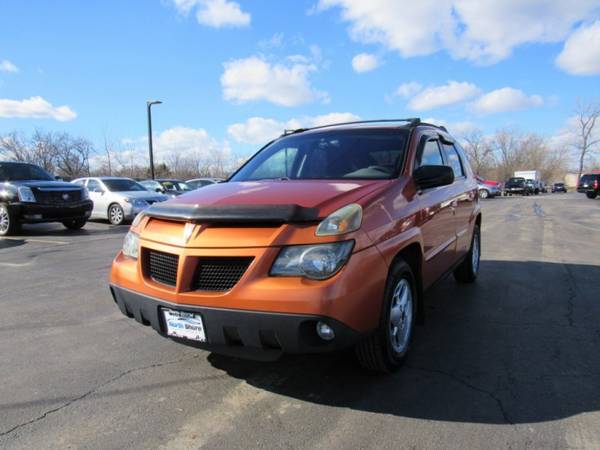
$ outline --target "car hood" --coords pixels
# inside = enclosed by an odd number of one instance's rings
[[[17,180],[13,181],[9,181],[8,183],[18,186],[26,186],[34,188],[69,188],[74,190],[81,189],[81,186],[71,183],[60,181],[51,181],[29,180]]]
[[[357,202],[367,195],[383,189],[390,184],[392,180],[273,180],[260,180],[262,181],[229,182],[210,185],[183,195],[168,202],[170,206],[258,206],[281,205],[297,205],[303,208],[309,208],[316,209],[320,217],[325,217],[335,210],[348,204]]]

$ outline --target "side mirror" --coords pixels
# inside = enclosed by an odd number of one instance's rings
[[[164,193],[164,189],[162,188],[156,188],[155,191],[159,193]]]
[[[418,168],[414,171],[413,176],[414,179],[419,188],[424,189],[448,185],[454,183],[454,173],[452,168],[448,166],[430,165],[426,165]]]

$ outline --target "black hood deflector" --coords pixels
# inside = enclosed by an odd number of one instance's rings
[[[266,223],[284,223],[313,222],[319,220],[318,210],[314,208],[303,207],[297,204],[285,205],[221,205],[217,206],[187,205],[178,204],[172,205],[156,203],[144,211],[144,215],[155,218],[178,221],[220,223],[245,223],[249,222]]]

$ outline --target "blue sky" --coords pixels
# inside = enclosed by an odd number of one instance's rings
[[[68,1],[2,1],[0,10],[0,135],[15,129],[28,132],[36,128],[66,131],[89,138],[100,146],[105,134],[113,141],[141,143],[146,131],[145,101],[156,97],[165,103],[154,110],[154,128],[163,151],[201,147],[216,149],[226,147],[237,153],[249,153],[282,127],[311,124],[341,118],[423,117],[443,121],[458,133],[477,127],[487,133],[511,125],[550,136],[560,132],[572,114],[577,98],[588,99],[600,97],[600,0],[549,1],[545,0],[498,1],[430,0],[408,7],[395,0],[228,1],[224,0]]]

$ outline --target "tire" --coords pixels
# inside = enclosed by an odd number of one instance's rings
[[[84,227],[87,222],[87,218],[79,218],[77,219],[73,219],[68,221],[64,221],[62,222],[65,227],[70,230],[78,230]]]
[[[481,249],[480,227],[476,224],[473,234],[470,248],[462,263],[454,270],[453,274],[456,280],[461,283],[471,283],[475,281],[479,272]]]
[[[595,192],[587,192],[586,194],[587,198],[591,199],[595,199],[597,197],[597,193]]]
[[[0,203],[0,236],[9,236],[17,232],[20,227],[15,214],[11,211],[7,204],[3,203]]]
[[[488,191],[484,189],[480,189],[479,192],[479,197],[483,199],[487,199],[489,195]]]
[[[369,370],[384,373],[389,373],[398,369],[402,364],[408,352],[417,313],[418,297],[414,275],[406,262],[399,260],[391,268],[386,287],[382,304],[381,322],[377,330],[370,336],[356,346],[355,351],[359,364]]]
[[[122,225],[125,221],[125,215],[122,207],[118,203],[114,203],[109,206],[108,211],[108,218],[109,222],[113,225]]]

